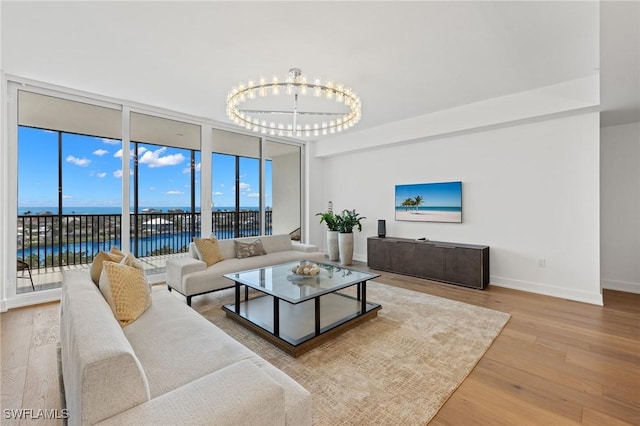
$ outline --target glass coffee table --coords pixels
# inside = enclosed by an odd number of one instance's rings
[[[376,316],[381,305],[367,301],[366,282],[380,276],[340,266],[306,261],[298,261],[283,264],[223,275],[235,283],[235,303],[222,306],[227,316],[250,329],[291,355],[295,357],[317,346],[333,336]],[[294,274],[293,269],[302,264],[317,264],[316,275]],[[249,289],[257,290],[260,294],[249,297]],[[241,290],[244,285],[244,298]]]

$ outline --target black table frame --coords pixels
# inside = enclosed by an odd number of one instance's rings
[[[271,294],[264,292],[260,292],[260,289],[235,281],[235,303],[223,306],[227,316],[254,331],[292,356],[296,357],[326,341],[329,337],[347,330],[377,315],[377,311],[381,309],[381,305],[367,302],[366,279],[332,292],[321,294],[302,302],[314,300],[314,335],[297,342],[287,341],[280,336],[280,300],[292,305],[295,304]],[[359,301],[359,309],[355,315],[349,315],[341,321],[329,327],[323,331],[321,325],[320,297],[332,294]],[[241,307],[243,303],[250,303],[249,288],[264,294],[256,297],[273,297],[273,332],[255,323],[241,314]],[[339,292],[343,289],[356,286],[356,298]],[[241,300],[242,286],[244,286],[244,300]]]

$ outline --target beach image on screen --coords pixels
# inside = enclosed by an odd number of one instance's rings
[[[446,222],[457,223],[462,223],[462,182],[456,182],[429,183],[417,184],[396,185],[395,192],[395,220],[412,221]]]

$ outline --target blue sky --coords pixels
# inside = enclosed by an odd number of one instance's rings
[[[461,182],[446,182],[442,183],[430,183],[420,184],[396,185],[395,202],[395,206],[401,206],[403,201],[408,198],[414,198],[419,195],[423,197],[421,206],[426,207],[461,207]]]
[[[122,180],[121,142],[104,138],[62,133],[63,207],[121,207]],[[58,132],[20,127],[18,137],[18,207],[57,207],[58,165]],[[139,207],[188,207],[190,203],[190,175],[189,170],[190,150],[141,144],[139,148]],[[230,207],[235,205],[235,157],[214,153],[212,192],[214,207]],[[240,158],[240,207],[259,207],[259,163],[258,159]],[[266,161],[266,206],[272,206],[271,192],[271,161]],[[200,207],[200,153],[196,152],[196,206]]]

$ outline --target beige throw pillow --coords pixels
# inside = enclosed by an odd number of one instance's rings
[[[95,257],[91,265],[90,271],[90,275],[93,282],[98,286],[103,266],[103,261],[120,262],[124,256],[120,256],[114,253],[108,253],[104,251],[100,251]]]
[[[109,252],[110,254],[119,256],[124,257],[125,255],[118,247],[114,246],[112,246]]]
[[[99,287],[103,295],[113,311],[116,318],[123,327],[131,323],[140,317],[151,306],[151,291],[146,277],[143,270],[130,266],[105,260],[99,282]]]
[[[236,258],[246,258],[256,256],[265,255],[267,254],[263,247],[262,242],[259,238],[251,242],[246,242],[234,240],[234,244],[235,248]]]
[[[128,253],[119,263],[125,265],[137,268],[138,269],[144,269],[143,265],[132,253]]]
[[[132,253],[128,253],[119,263],[122,265],[127,265],[141,270],[145,270],[143,265]],[[152,290],[152,284],[148,281],[149,288]]]
[[[199,238],[195,237],[194,241],[196,248],[196,252],[199,259],[205,262],[207,266],[210,266],[221,261],[225,259],[218,244],[218,240],[214,238]]]

